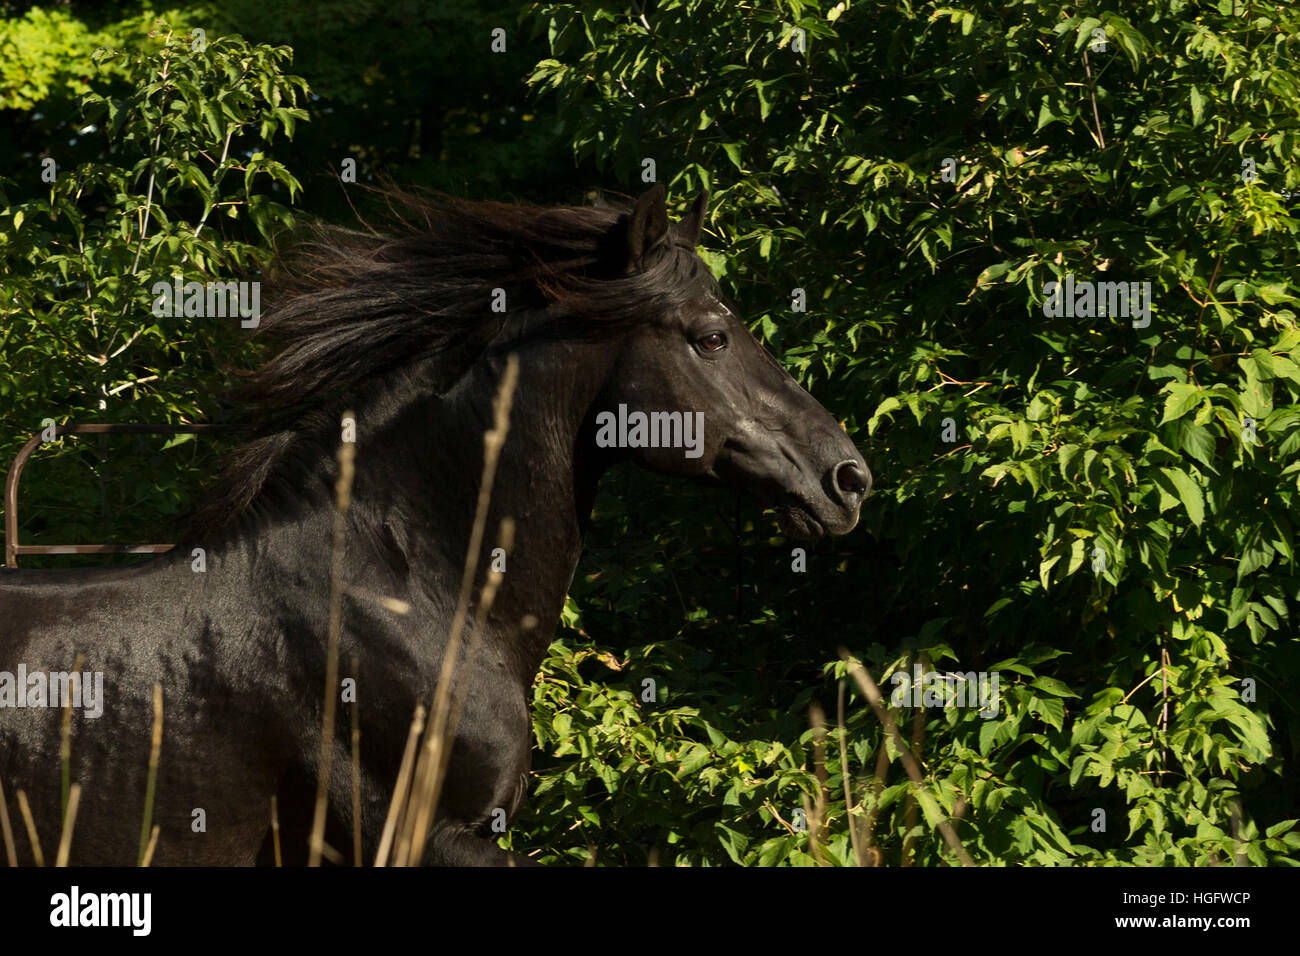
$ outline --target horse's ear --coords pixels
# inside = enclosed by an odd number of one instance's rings
[[[684,243],[693,249],[698,245],[709,197],[709,190],[704,190],[696,199],[686,217],[674,226],[674,230]]]
[[[628,218],[627,231],[628,268],[641,269],[666,242],[668,233],[668,224],[665,187],[658,183],[640,196]]]

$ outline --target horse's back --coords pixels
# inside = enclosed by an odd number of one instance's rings
[[[260,844],[261,806],[269,797],[278,770],[268,750],[276,749],[265,709],[249,704],[268,695],[247,693],[234,682],[219,650],[229,644],[248,650],[248,629],[237,628],[236,602],[205,590],[211,585],[185,561],[156,559],[131,567],[77,570],[0,570],[0,770],[10,795],[24,788],[47,854],[59,831],[62,723],[65,707],[71,710],[70,778],[83,786],[72,862],[127,864],[135,861],[144,794],[139,785],[149,764],[154,720],[154,685],[162,688],[163,735],[154,821],[162,826],[158,863],[251,863]],[[80,685],[81,696],[64,693],[74,672]]]
[[[145,565],[120,568],[66,569],[0,569],[0,665],[17,654],[55,652],[68,646],[89,655],[109,644],[168,626],[183,613],[188,583],[182,577],[167,587],[160,587],[166,577],[175,577],[172,563],[150,562]],[[66,670],[73,663],[73,656],[62,662]]]

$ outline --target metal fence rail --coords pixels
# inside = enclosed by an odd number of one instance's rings
[[[32,437],[20,450],[14,459],[5,481],[5,565],[14,568],[20,555],[90,554],[138,554],[161,553],[171,550],[175,544],[150,544],[128,545],[100,544],[52,545],[20,545],[18,539],[18,520],[17,497],[19,479],[30,456],[45,440],[42,433]],[[239,426],[203,424],[183,425],[134,424],[82,424],[55,426],[55,438],[68,434],[171,434],[216,432],[238,430]]]

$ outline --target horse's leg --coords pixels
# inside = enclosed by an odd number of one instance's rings
[[[451,753],[447,776],[423,861],[427,865],[464,866],[536,866],[533,860],[504,851],[495,844],[495,824],[510,822],[525,799],[531,753],[527,702],[523,691],[504,685],[491,686],[495,668],[481,664],[489,676],[481,682],[490,691],[467,697]]]

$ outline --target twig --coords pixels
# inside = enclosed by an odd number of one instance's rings
[[[1243,848],[1244,844],[1240,836],[1242,810],[1239,798],[1233,797],[1229,803],[1231,827],[1234,844],[1234,851],[1233,858],[1235,866],[1242,867],[1248,865],[1248,858]]]
[[[1199,348],[1203,332],[1203,319],[1206,311],[1215,294],[1215,287],[1223,259],[1223,255],[1221,251],[1217,256],[1214,269],[1209,283],[1207,287],[1207,293],[1205,302],[1201,304],[1201,309],[1198,315],[1196,335],[1189,358],[1189,364],[1188,373],[1194,383],[1197,381],[1194,370],[1196,353]]]
[[[1121,703],[1126,704],[1133,695],[1144,686],[1156,677],[1162,675],[1163,671],[1163,664],[1159,669],[1155,670],[1129,692],[1125,696]]]
[[[784,819],[768,799],[764,799],[763,804],[778,822],[788,830],[791,835],[798,836],[799,832],[795,827]]]
[[[220,186],[226,172],[221,169],[227,159],[232,138],[237,126],[233,124],[228,127],[221,158],[217,163],[214,172],[214,180],[212,184],[215,192]],[[192,234],[192,238],[197,238],[213,208],[223,203],[218,203],[207,208],[202,215]],[[182,260],[182,264],[188,261],[189,255],[187,250]]]
[[[905,798],[904,827],[904,838],[902,852],[901,867],[912,867],[914,860],[915,837],[912,831],[917,825],[918,806],[914,794],[910,791]],[[913,711],[911,746],[912,752],[918,755],[922,753],[925,733],[925,715],[924,707],[916,707]],[[922,674],[929,672],[931,665],[927,654],[921,652],[919,659]]]
[[[868,866],[883,865],[883,854],[878,848],[873,846],[874,831],[879,811],[879,799],[883,790],[890,762],[886,738],[883,727],[871,787],[871,801],[865,825],[864,849],[868,856]]]
[[[142,215],[139,241],[133,263],[129,275],[136,276],[142,252],[146,244],[147,230],[152,209],[152,199],[155,186],[156,173],[154,168],[157,161],[162,132],[162,122],[160,118],[150,157],[150,169],[146,195],[146,201]],[[166,83],[170,66],[170,60],[165,58],[161,78]],[[122,312],[124,316],[130,303],[129,298]],[[165,110],[159,110],[161,116]]]
[[[914,792],[908,792],[905,797],[904,824],[904,834],[900,865],[904,867],[912,867],[914,860],[915,835],[912,830],[917,827],[918,807]],[[924,712],[922,708],[916,708],[913,713],[912,746],[918,753],[924,736]]]
[[[1167,648],[1161,647],[1161,656],[1162,696],[1163,700],[1161,718],[1161,727],[1162,733],[1167,733],[1168,723],[1168,707],[1169,683],[1168,679],[1169,657]]]
[[[1167,649],[1162,642],[1161,651],[1161,662],[1160,671],[1162,686],[1162,704],[1160,721],[1162,738],[1166,741],[1161,748],[1159,765],[1161,770],[1157,775],[1157,783],[1163,785],[1162,776],[1167,763],[1167,743],[1169,700],[1169,682],[1168,678],[1169,658]]]
[[[145,376],[145,377],[126,382],[110,390],[106,394],[109,396],[114,396],[127,389],[159,379],[158,375]],[[130,342],[126,344],[129,346]]]
[[[866,865],[863,849],[860,844],[856,818],[853,813],[854,805],[850,780],[845,719],[846,682],[842,679],[838,683],[837,716],[838,739],[839,745],[842,783],[845,797],[846,817],[849,834],[856,864],[861,867]]]
[[[1096,126],[1097,139],[1100,146],[1103,150],[1106,146],[1103,132],[1101,126],[1094,85],[1087,49],[1085,48],[1083,52],[1083,58],[1089,86],[1089,95],[1091,100]]]
[[[827,864],[825,849],[821,842],[821,835],[824,823],[827,798],[825,756],[825,741],[826,735],[825,714],[820,705],[813,703],[810,708],[810,717],[814,733],[813,740],[813,756],[814,770],[818,783],[816,799],[807,812],[809,819],[809,851],[818,865]]]

